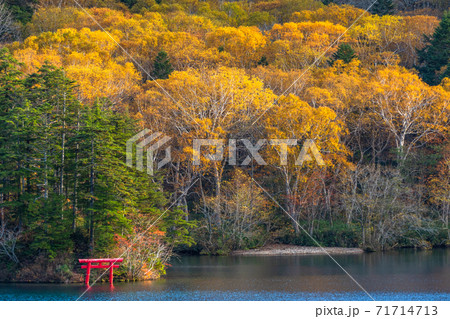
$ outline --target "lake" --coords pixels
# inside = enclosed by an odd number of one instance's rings
[[[113,290],[106,284],[95,284],[87,293],[82,296],[81,300],[371,300],[328,256],[308,256],[230,256],[226,257],[206,256],[184,256],[172,261],[165,277],[156,281],[132,283],[116,283]],[[450,300],[450,271],[449,264],[450,254],[448,249],[435,249],[431,251],[404,250],[351,255],[338,255],[333,257],[377,300]],[[85,290],[82,284],[0,284],[0,300],[76,300]]]

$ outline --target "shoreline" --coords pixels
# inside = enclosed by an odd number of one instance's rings
[[[314,255],[327,255],[327,253],[331,255],[358,254],[364,253],[364,250],[360,248],[331,247],[324,247],[323,249],[319,247],[309,246],[301,246],[282,244],[272,244],[260,248],[248,250],[240,250],[232,252],[230,255],[235,256],[291,256]]]

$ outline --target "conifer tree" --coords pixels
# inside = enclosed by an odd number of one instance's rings
[[[349,62],[357,57],[354,50],[353,49],[349,44],[342,44],[340,45],[339,45],[338,49],[332,56],[331,64],[335,62],[337,60],[342,60],[346,63],[350,63]]]
[[[392,0],[378,0],[372,7],[370,11],[373,15],[374,14],[381,16],[386,15],[390,15],[394,14],[395,10],[395,8],[394,4]]]
[[[169,76],[173,71],[174,70],[171,64],[167,54],[165,51],[161,50],[158,54],[154,61],[153,68],[152,77],[155,79],[167,79]]]
[[[427,83],[431,85],[438,85],[444,77],[450,77],[450,11],[446,11],[439,25],[431,37],[424,36],[427,44],[423,49],[418,50],[419,64],[417,68],[419,70],[421,78]]]
[[[22,140],[16,132],[16,124],[12,119],[16,116],[18,109],[16,106],[22,104],[24,91],[23,82],[23,74],[19,71],[20,63],[10,55],[8,50],[5,48],[0,50],[0,168],[0,226],[11,224],[18,223],[18,216],[17,212],[20,208],[16,201],[19,194],[20,184],[21,178],[20,174],[24,173],[20,168],[19,164],[24,156],[19,156],[18,151]]]

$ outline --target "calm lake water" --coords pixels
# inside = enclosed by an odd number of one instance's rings
[[[328,256],[251,257],[247,256],[223,257],[199,256],[185,256],[172,262],[172,266],[163,279],[151,282],[129,283],[116,283],[113,291],[108,284],[95,284],[80,300],[371,300]],[[384,253],[376,253],[356,255],[337,255],[335,259],[377,300],[450,300],[450,270],[449,266],[450,250],[436,249],[432,251],[403,250]],[[84,291],[82,284],[59,285],[55,284],[0,284],[0,300],[76,300]]]

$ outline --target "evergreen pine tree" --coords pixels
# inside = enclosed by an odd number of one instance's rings
[[[335,62],[337,60],[342,60],[346,63],[348,63],[352,60],[357,57],[354,50],[353,49],[349,44],[343,44],[339,45],[338,50],[332,56],[331,64]]]
[[[0,168],[0,227],[9,224],[14,227],[20,223],[20,214],[18,213],[21,209],[20,205],[17,200],[19,194],[18,190],[21,190],[20,184],[22,180],[21,174],[26,173],[20,165],[24,157],[18,151],[23,144],[23,140],[16,132],[16,123],[13,119],[20,109],[20,106],[23,102],[23,94],[24,90],[23,81],[23,74],[19,71],[20,65],[12,56],[6,48],[0,50]],[[29,175],[33,174],[30,171]]]
[[[94,253],[108,255],[114,248],[116,234],[127,236],[137,231],[136,225],[146,224],[161,214],[161,210],[166,204],[165,194],[161,190],[161,181],[157,177],[150,179],[147,174],[126,166],[125,147],[127,140],[136,134],[136,123],[128,114],[112,111],[108,101],[101,101],[92,106],[82,106],[74,95],[74,82],[65,77],[64,71],[45,63],[36,73],[26,75],[20,72],[21,65],[5,48],[0,50],[0,224],[10,230],[19,230],[21,234],[16,253],[8,257],[17,264],[24,256],[30,260],[37,255],[50,259],[73,253],[81,257]],[[167,217],[156,226],[174,238],[166,240],[171,245],[182,243],[191,244],[188,230],[192,225],[183,219],[183,211],[175,210],[166,213]]]
[[[395,10],[395,8],[394,4],[392,0],[378,0],[372,7],[370,11],[371,11],[372,14],[376,14],[380,16],[386,15],[390,15],[394,14]]]
[[[137,0],[119,0],[123,3],[128,6],[128,8],[132,9],[131,8],[137,3]]]
[[[173,68],[171,64],[167,54],[165,51],[161,50],[158,54],[154,61],[153,68],[152,77],[155,79],[167,79],[172,71],[173,73]]]
[[[26,232],[33,240],[29,247],[34,252],[44,254],[52,258],[62,251],[70,251],[72,244],[69,231],[71,224],[70,209],[64,193],[64,186],[67,174],[66,157],[69,151],[66,146],[67,139],[71,133],[69,127],[70,121],[78,104],[73,92],[74,82],[66,77],[63,70],[45,63],[37,72],[28,76],[24,81],[27,101],[23,108],[19,123],[23,122],[27,124],[21,128],[26,144],[24,149],[26,156],[23,166],[34,173],[32,178],[26,179],[33,196],[26,209],[27,225]]]
[[[264,66],[268,66],[269,63],[268,62],[266,56],[262,56],[260,60],[257,64],[260,65]]]
[[[426,36],[425,37],[427,44],[422,50],[418,50],[419,64],[417,68],[419,70],[421,78],[427,83],[431,85],[438,85],[444,77],[450,77],[450,11],[446,11],[440,23],[431,38]]]

